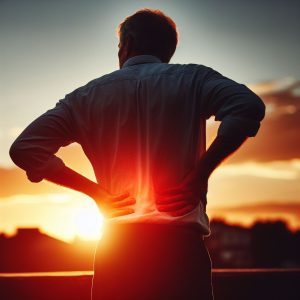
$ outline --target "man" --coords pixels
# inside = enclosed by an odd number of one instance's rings
[[[161,300],[176,299],[212,299],[211,274],[211,262],[202,238],[209,234],[209,222],[206,213],[206,198],[208,178],[215,168],[241,145],[248,137],[255,136],[264,117],[265,107],[262,101],[245,86],[223,76],[209,67],[193,64],[168,64],[175,51],[178,37],[175,23],[161,12],[147,9],[143,9],[126,18],[119,26],[119,61],[120,69],[92,81],[69,94],[53,108],[35,120],[24,130],[11,147],[10,154],[14,162],[26,171],[29,181],[38,182],[44,179],[84,193],[95,200],[106,217],[105,231],[95,256],[95,272],[91,297],[102,300],[135,299]],[[55,154],[61,146],[65,146],[78,141],[93,166],[98,183],[94,183],[66,166]],[[213,115],[221,123],[217,136],[207,151],[205,144],[205,120]]]

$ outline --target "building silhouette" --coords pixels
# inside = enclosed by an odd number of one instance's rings
[[[210,253],[212,260],[213,268],[300,268],[300,231],[295,232],[291,232],[283,221],[261,222],[257,222],[250,228],[245,228],[240,226],[227,224],[221,220],[211,220],[211,229],[212,233],[205,241]],[[0,273],[19,272],[40,272],[63,271],[84,271],[93,270],[93,261],[95,249],[97,242],[82,241],[78,237],[71,243],[67,243],[49,236],[41,232],[36,228],[19,228],[16,235],[10,237],[0,234]]]

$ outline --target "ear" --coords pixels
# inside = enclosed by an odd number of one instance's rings
[[[124,49],[124,51],[126,54],[126,56],[131,56],[134,51],[134,41],[132,35],[129,34],[125,37],[123,45]]]
[[[119,64],[120,68],[121,68],[126,60],[135,54],[134,49],[134,41],[132,36],[130,35],[128,35],[124,38],[123,43],[119,43],[119,52],[118,50]]]

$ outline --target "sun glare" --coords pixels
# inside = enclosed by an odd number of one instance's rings
[[[76,235],[80,238],[86,240],[97,240],[101,238],[103,229],[103,220],[104,222],[103,216],[98,210],[96,207],[91,206],[87,206],[83,208],[77,211],[77,212],[74,219],[74,223],[76,231]]]

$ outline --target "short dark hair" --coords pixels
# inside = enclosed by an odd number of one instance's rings
[[[142,54],[154,55],[161,59],[162,62],[169,62],[176,49],[178,39],[178,35],[175,22],[169,17],[159,10],[145,9],[141,9],[132,15],[125,18],[125,20],[118,26],[118,33],[121,43],[123,42],[126,36],[130,35],[133,39],[134,45],[134,49],[137,53]]]

